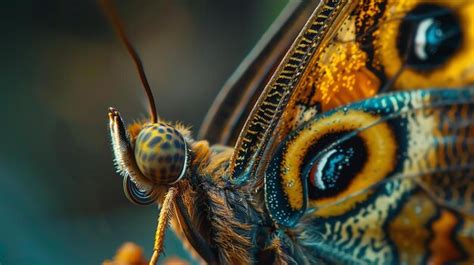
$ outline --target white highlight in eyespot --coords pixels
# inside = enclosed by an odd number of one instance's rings
[[[427,38],[426,40],[427,32],[429,28],[434,22],[433,18],[428,18],[426,19],[425,19],[420,23],[416,32],[415,39],[415,48],[414,50],[417,57],[421,60],[425,60],[429,57],[426,53],[426,46]]]
[[[322,157],[317,166],[316,173],[314,178],[316,186],[320,189],[325,191],[326,187],[323,181],[323,170],[330,156],[336,152],[336,150],[332,150],[328,152]]]

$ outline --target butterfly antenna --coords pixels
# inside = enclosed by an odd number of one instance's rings
[[[137,69],[139,76],[148,98],[149,104],[152,123],[157,123],[158,119],[155,103],[151,89],[145,73],[143,65],[140,58],[138,54],[130,42],[125,32],[120,18],[115,7],[110,0],[100,0],[104,11],[110,20],[117,34],[121,41],[125,46],[133,61]]]

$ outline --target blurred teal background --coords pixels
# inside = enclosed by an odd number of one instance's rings
[[[0,5],[1,54],[0,89],[1,126],[0,137],[0,264],[98,264],[114,255],[116,249],[125,241],[133,241],[144,247],[147,257],[151,254],[158,210],[156,206],[138,207],[128,202],[122,193],[121,180],[114,172],[107,128],[107,110],[110,105],[119,108],[126,121],[144,117],[147,109],[145,96],[131,60],[102,13],[96,1],[85,0],[2,1]],[[141,55],[156,98],[159,114],[169,120],[178,120],[191,125],[196,132],[206,112],[220,88],[285,5],[284,0],[206,1],[187,0],[173,1],[116,1],[129,36]],[[172,234],[168,233],[165,249],[166,256],[189,257]]]

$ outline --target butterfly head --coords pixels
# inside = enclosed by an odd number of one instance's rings
[[[184,177],[188,171],[188,145],[186,141],[188,135],[187,130],[179,127],[177,128],[163,121],[153,121],[142,123],[137,123],[130,125],[127,129],[118,111],[111,107],[108,114],[109,120],[109,129],[111,137],[114,159],[117,171],[124,177],[123,184],[124,191],[128,199],[137,204],[146,205],[154,202],[159,196],[158,191],[166,189],[176,183]]]

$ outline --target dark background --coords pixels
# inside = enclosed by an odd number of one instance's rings
[[[0,134],[0,264],[98,264],[106,258],[111,258],[117,248],[125,241],[133,241],[144,247],[147,255],[151,254],[158,212],[156,206],[138,207],[128,202],[122,193],[121,180],[114,171],[107,127],[107,108],[112,105],[120,110],[126,121],[143,118],[147,109],[146,100],[131,60],[94,0],[32,1],[3,1],[0,5],[0,107],[2,120]],[[180,120],[197,130],[207,110],[223,84],[285,5],[285,0],[207,1],[185,0],[177,1],[117,1],[117,5],[130,38],[139,51],[155,94],[159,114],[167,120]],[[165,249],[168,257],[175,255],[188,257],[172,234],[168,233]]]

